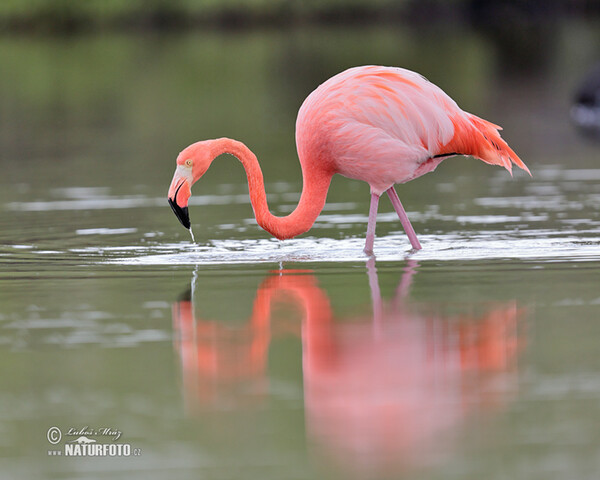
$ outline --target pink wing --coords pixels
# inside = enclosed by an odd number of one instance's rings
[[[485,135],[476,135],[470,130],[477,130],[472,118],[483,121],[488,126],[499,128],[461,110],[454,101],[438,87],[417,73],[401,68],[373,66],[364,66],[349,69],[333,77],[321,85],[305,100],[298,115],[296,135],[301,162],[316,157],[330,165],[336,172],[348,177],[367,181],[374,193],[380,194],[395,183],[403,183],[434,169],[444,158],[432,158],[445,153],[475,154],[489,163],[499,163],[507,167],[506,161],[496,161],[497,153],[491,156],[475,148],[480,142],[489,143]]]

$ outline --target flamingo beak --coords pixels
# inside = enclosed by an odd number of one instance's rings
[[[168,198],[168,202],[176,216],[184,227],[189,230],[191,226],[188,209],[188,200],[191,195],[190,185],[188,179],[180,175],[176,171],[169,189]]]

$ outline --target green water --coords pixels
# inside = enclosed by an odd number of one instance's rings
[[[600,189],[599,146],[580,138],[568,121],[571,92],[594,59],[592,45],[599,45],[597,25],[564,23],[539,50],[541,61],[524,70],[503,61],[502,46],[480,33],[406,29],[348,29],[143,36],[85,36],[73,38],[0,38],[0,151],[3,174],[0,179],[0,439],[2,478],[102,478],[311,479],[315,478],[530,479],[596,478],[600,472],[600,360],[597,345],[600,334]],[[273,240],[254,224],[242,167],[232,158],[219,159],[194,190],[189,210],[197,242],[195,246],[165,201],[177,152],[193,141],[226,135],[244,141],[262,161],[271,210],[281,215],[293,209],[302,186],[293,141],[294,117],[303,98],[323,80],[349,66],[368,63],[398,65],[421,72],[453,96],[463,108],[504,126],[503,134],[534,174],[509,173],[467,158],[448,159],[433,173],[399,188],[399,194],[425,249],[413,254],[389,203],[382,199],[373,262],[362,254],[369,199],[368,186],[342,178],[334,179],[325,210],[309,234],[285,243]],[[136,456],[97,458],[48,455],[49,450],[63,451],[84,431],[98,444],[128,443]],[[55,447],[46,438],[51,426],[63,433]],[[102,428],[121,431],[120,439],[96,434]]]

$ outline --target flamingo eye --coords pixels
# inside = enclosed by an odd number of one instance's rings
[[[191,159],[187,159],[185,162],[185,165],[188,167],[192,167],[193,162],[192,161]]]

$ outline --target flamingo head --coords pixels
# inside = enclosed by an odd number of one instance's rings
[[[202,141],[193,144],[184,149],[177,157],[177,165],[168,193],[168,201],[174,213],[185,228],[190,229],[191,226],[188,209],[188,201],[191,194],[191,188],[194,183],[201,178],[208,169],[214,158],[211,146],[212,141]]]

